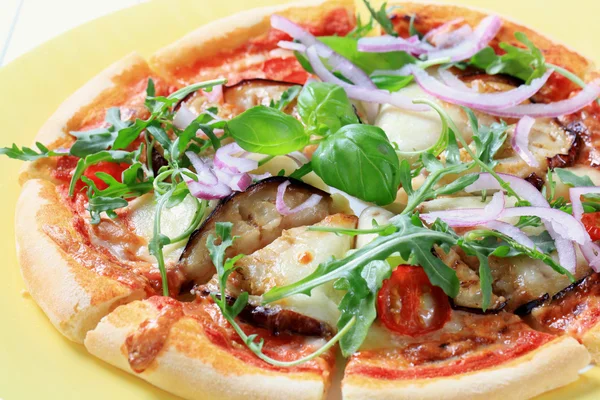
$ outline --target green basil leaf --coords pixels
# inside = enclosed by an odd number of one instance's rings
[[[342,126],[359,123],[358,118],[343,88],[333,84],[321,82],[312,82],[304,86],[298,97],[297,109],[308,132],[312,135],[317,135],[324,136],[338,131]]]
[[[343,127],[334,134],[327,136],[321,143],[313,155],[312,162],[313,169],[327,184],[365,201],[373,202],[379,205],[387,205],[395,200],[399,182],[399,160],[393,148],[383,130],[376,126],[356,124],[351,124]],[[361,171],[357,175],[354,171]]]
[[[372,75],[371,78],[374,84],[380,89],[387,90],[391,92],[395,92],[407,86],[413,82],[413,76],[389,75],[382,74],[380,75]]]
[[[267,107],[261,105],[249,109],[227,122],[226,130],[244,150],[257,153],[271,155],[283,155],[298,150],[302,149],[309,143],[310,135],[306,133],[301,123],[293,117],[273,108]]]

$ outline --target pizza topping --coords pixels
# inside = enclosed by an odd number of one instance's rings
[[[515,128],[513,137],[511,141],[511,145],[517,154],[529,165],[535,167],[539,167],[539,163],[528,148],[529,136],[531,129],[535,123],[535,119],[528,116],[525,116],[519,120]]]
[[[450,304],[446,295],[439,287],[432,286],[429,280],[421,267],[403,265],[396,268],[389,279],[385,281],[378,295],[377,307],[379,317],[384,325],[389,329],[402,335],[415,336],[423,335],[441,329],[450,318]]]
[[[321,200],[322,196],[316,194],[312,194],[305,202],[299,205],[292,209],[287,206],[284,198],[286,189],[290,184],[290,180],[284,182],[279,185],[277,190],[276,205],[277,211],[282,215],[289,215],[294,214],[308,208],[311,208],[317,205]]]

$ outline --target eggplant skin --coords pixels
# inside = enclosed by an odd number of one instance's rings
[[[455,304],[452,298],[449,298],[451,307],[455,310],[460,311],[470,312],[470,313],[483,315],[496,314],[504,310],[508,302],[497,302],[494,308],[483,311],[483,309],[475,307],[470,307],[462,306]]]
[[[217,222],[229,222],[233,224],[232,235],[237,237],[232,246],[227,250],[226,257],[232,257],[238,254],[250,254],[269,244],[280,236],[283,230],[306,225],[313,225],[332,213],[332,201],[329,194],[305,183],[291,178],[278,176],[265,179],[249,187],[246,191],[236,193],[222,200],[196,231],[191,235],[179,261],[178,266],[183,273],[187,281],[193,281],[198,284],[206,283],[216,272],[211,260],[206,244],[208,237],[215,234],[215,227]],[[285,202],[288,207],[293,208],[303,203],[313,194],[321,195],[322,199],[316,206],[290,215],[283,216],[276,210],[275,202],[279,185],[288,180],[292,182],[285,191]]]
[[[521,316],[525,316],[530,314],[534,309],[543,305],[550,299],[549,293],[545,293],[545,294],[536,299],[523,304],[518,307],[514,310],[514,314]]]
[[[582,149],[584,146],[583,136],[587,130],[581,122],[575,121],[562,128],[572,137],[572,143],[567,153],[563,154],[558,154],[548,158],[548,167],[553,170],[555,168],[564,168],[573,166],[578,159]]]

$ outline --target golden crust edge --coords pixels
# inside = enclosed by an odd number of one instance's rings
[[[354,13],[354,0],[310,0],[303,2],[294,2],[281,5],[250,9],[208,23],[187,34],[180,39],[154,53],[150,58],[149,62],[152,69],[164,76],[168,77],[173,81],[177,80],[174,70],[180,65],[192,63],[200,59],[197,55],[202,53],[202,59],[207,59],[224,51],[235,49],[246,42],[249,37],[254,37],[264,33],[271,27],[267,17],[275,13],[292,18],[295,22],[314,21],[315,16],[332,9],[345,8]]]
[[[95,327],[102,317],[121,304],[145,297],[144,290],[133,290],[107,277],[101,276],[79,264],[63,251],[43,230],[43,226],[46,222],[45,209],[53,204],[52,196],[47,194],[55,190],[55,185],[47,180],[34,179],[25,182],[18,200],[15,216],[15,231],[18,257],[24,282],[28,292],[59,332],[74,342],[82,343],[87,332]],[[55,206],[64,207],[56,202]]]
[[[417,380],[381,380],[355,375],[345,377],[342,383],[342,392],[345,400],[362,399],[393,400],[418,398],[423,400],[432,399],[456,400],[465,398],[486,400],[501,399],[527,399],[578,380],[578,371],[589,364],[590,356],[586,348],[573,338],[565,336],[556,339],[527,354],[516,359],[507,364],[471,373],[440,378]]]
[[[149,368],[141,373],[136,373],[130,368],[125,348],[125,342],[128,335],[136,330],[143,321],[149,318],[155,318],[158,314],[156,307],[146,301],[136,301],[120,307],[101,320],[97,327],[88,333],[84,343],[87,350],[93,355],[114,366],[141,378],[157,387],[187,399],[221,399],[240,400],[244,399],[265,400],[276,398],[283,398],[295,400],[310,400],[323,399],[329,383],[329,377],[309,372],[297,372],[285,373],[267,370],[248,364],[215,345],[206,338],[199,323],[189,317],[184,317],[173,325],[165,345]]]

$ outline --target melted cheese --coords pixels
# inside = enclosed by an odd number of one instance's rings
[[[307,276],[315,270],[319,264],[328,260],[332,257],[340,259],[353,247],[353,238],[346,235],[336,235],[335,233],[310,231],[305,226],[284,231],[282,236],[267,246],[240,260],[237,264],[240,273],[243,277],[243,284],[251,295],[261,295],[273,287],[288,285],[296,282]],[[331,327],[335,327],[339,314],[337,306],[341,297],[341,292],[334,290],[331,283],[316,287],[310,295],[298,294],[271,304],[273,306],[279,306],[328,323]],[[356,217],[342,214],[336,214],[326,218],[315,226],[324,226],[346,228],[354,228],[356,224]]]
[[[181,203],[171,208],[163,208],[161,216],[161,233],[171,238],[175,238],[181,234],[187,229],[195,214],[196,210],[196,200],[189,194]],[[149,242],[153,238],[154,221],[156,206],[156,201],[153,194],[147,194],[138,198],[131,202],[128,208],[130,221],[136,234]],[[178,260],[184,248],[187,241],[183,240],[181,242],[165,246],[163,252],[167,264],[174,263]],[[144,247],[144,252],[143,256],[151,262],[156,263],[155,258],[148,253],[147,247]],[[208,215],[209,209],[204,215]],[[211,204],[213,209],[215,204]]]
[[[360,215],[358,225],[358,229],[372,229],[374,220],[379,225],[386,225],[395,214],[380,207],[372,206],[364,209]],[[373,240],[379,235],[375,234],[367,234],[365,235],[358,235],[356,241],[356,248],[360,248],[371,242]]]

